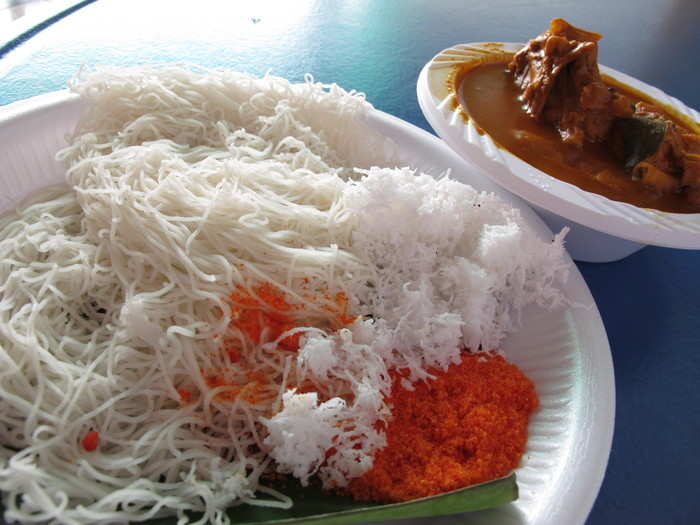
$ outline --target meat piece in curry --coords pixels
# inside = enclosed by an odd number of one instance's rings
[[[599,142],[606,140],[614,118],[631,116],[634,110],[630,101],[603,82],[599,72],[597,59],[599,34],[575,28],[562,19],[555,19],[550,24],[549,29],[532,40],[515,55],[509,66],[522,93],[521,99],[528,114],[555,126],[564,142],[581,148],[584,141]]]
[[[540,123],[554,128],[563,144],[565,163],[585,169],[595,164],[584,159],[594,143],[599,159],[601,148],[622,166],[627,178],[645,188],[653,196],[632,203],[645,206],[654,199],[653,194],[660,196],[677,196],[688,202],[691,209],[678,210],[659,207],[668,211],[700,211],[700,136],[676,122],[664,111],[649,101],[639,99],[623,92],[606,82],[600,73],[597,60],[599,34],[576,28],[561,18],[550,22],[549,29],[533,39],[515,55],[507,67],[519,92],[519,100],[525,113]],[[598,171],[589,175],[597,181],[613,181],[609,170]],[[533,135],[520,133],[520,138]],[[621,188],[620,180],[613,183]]]

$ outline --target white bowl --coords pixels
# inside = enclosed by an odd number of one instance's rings
[[[671,213],[639,207],[585,191],[571,184],[552,177],[497,146],[488,134],[479,132],[471,119],[465,119],[453,89],[448,89],[449,80],[454,71],[467,63],[505,61],[524,45],[519,43],[472,43],[457,45],[440,52],[422,69],[417,86],[418,101],[425,116],[438,135],[466,161],[482,170],[499,185],[529,202],[553,231],[557,231],[567,225],[571,230],[567,238],[567,248],[573,259],[590,262],[607,262],[621,259],[648,245],[688,249],[700,249],[700,214]],[[651,86],[605,66],[599,66],[602,73],[651,97],[663,105],[694,122],[700,122],[700,114],[676,99]]]

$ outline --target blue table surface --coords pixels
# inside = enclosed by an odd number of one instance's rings
[[[0,34],[0,105],[63,88],[80,67],[98,64],[128,65],[177,61],[263,74],[268,72],[300,82],[308,72],[317,80],[364,92],[374,106],[432,132],[419,108],[414,87],[422,66],[440,51],[457,43],[487,41],[522,42],[544,30],[552,17],[563,17],[576,25],[602,33],[599,61],[667,91],[693,108],[700,108],[700,3],[696,0],[481,0],[388,0],[218,1],[176,2],[165,0],[97,0],[10,43]],[[700,424],[700,252],[648,247],[621,261],[604,264],[577,263],[598,304],[610,340],[616,375],[616,425],[611,455],[603,484],[587,524],[700,524],[700,492],[698,488]]]

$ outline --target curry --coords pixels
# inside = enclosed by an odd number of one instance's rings
[[[573,27],[560,19],[552,22],[549,30],[530,42],[510,62],[484,64],[462,72],[455,85],[459,86],[459,102],[479,129],[487,133],[500,146],[543,172],[593,193],[641,207],[679,213],[700,213],[700,137],[650,99],[634,90],[598,73],[596,35]]]

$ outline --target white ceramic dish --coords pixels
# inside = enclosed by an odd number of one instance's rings
[[[676,214],[641,208],[582,190],[572,184],[558,180],[535,168],[496,145],[488,134],[479,134],[471,119],[464,119],[455,94],[447,88],[448,78],[453,70],[466,63],[505,60],[524,45],[517,43],[472,43],[456,45],[439,53],[422,69],[417,86],[419,104],[428,121],[442,139],[468,162],[481,169],[500,186],[521,197],[531,204],[553,230],[568,226],[572,229],[567,239],[567,248],[575,260],[594,262],[607,262],[620,259],[647,245],[653,245],[689,249],[700,249],[700,214]],[[600,66],[601,72],[645,94],[696,122],[700,122],[700,114],[657,89],[605,66]]]
[[[465,515],[406,521],[413,524],[445,523],[507,525],[579,525],[584,523],[601,485],[609,455],[613,431],[615,398],[612,362],[607,336],[594,300],[573,262],[569,261],[572,270],[564,293],[577,306],[546,313],[532,308],[525,312],[523,329],[506,341],[505,349],[510,359],[521,367],[535,383],[542,404],[532,419],[527,450],[517,474],[520,487],[520,500],[500,508]],[[55,152],[65,144],[65,136],[73,127],[80,113],[80,101],[64,91],[45,95],[0,108],[0,213],[9,210],[30,193],[40,188],[63,180],[63,169],[54,159]],[[368,125],[394,141],[402,162],[428,173],[439,174],[450,168],[455,179],[498,194],[521,209],[524,219],[542,238],[551,239],[552,233],[526,204],[480,175],[438,138],[405,122],[375,110],[368,117]]]

